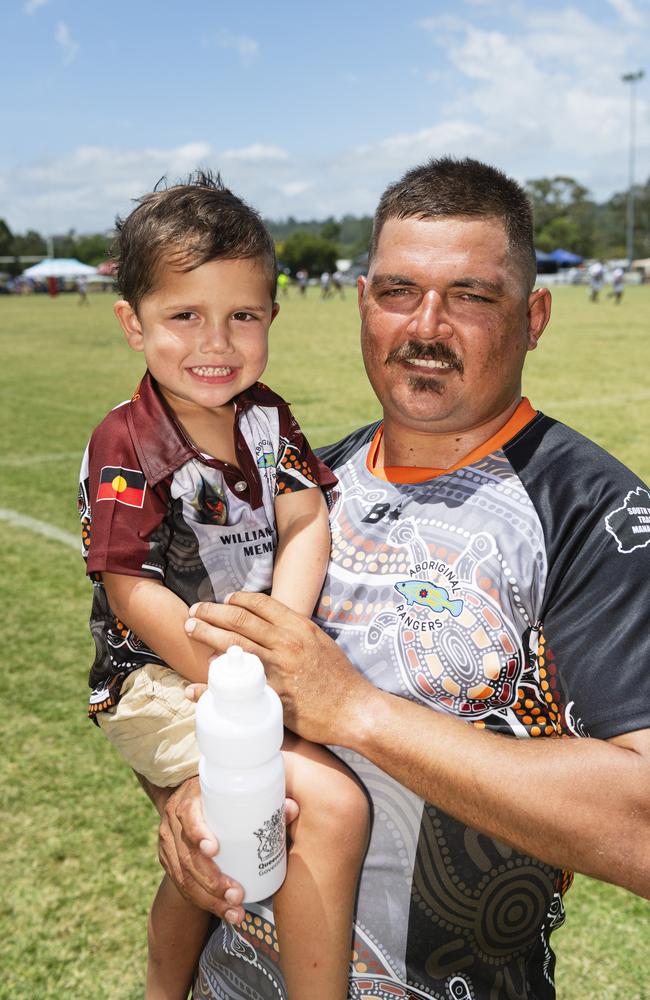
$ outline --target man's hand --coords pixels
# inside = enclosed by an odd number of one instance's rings
[[[165,870],[183,896],[200,908],[206,910],[231,923],[240,924],[244,917],[243,890],[240,884],[220,870],[213,860],[218,853],[218,842],[206,826],[204,819],[198,778],[190,778],[170,795],[163,810],[159,833],[159,859]],[[297,817],[300,809],[294,800],[286,799],[285,806],[287,828]],[[205,686],[196,685],[197,689]]]
[[[212,859],[218,852],[218,843],[204,823],[198,778],[190,778],[168,798],[162,816],[159,834],[159,856],[161,864],[183,896],[200,908],[213,913],[231,923],[241,923],[244,917],[243,900],[243,889],[235,880],[221,872]]]
[[[337,646],[318,626],[267,595],[243,592],[231,594],[227,604],[197,604],[192,607],[185,629],[193,638],[221,653],[234,644],[258,656],[263,664],[269,681],[283,702],[285,724],[294,732],[314,742],[346,744],[347,734],[353,734],[362,720],[364,707],[377,693],[375,688],[356,670]]]

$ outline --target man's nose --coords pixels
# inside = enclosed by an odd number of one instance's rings
[[[448,339],[452,334],[452,328],[447,319],[443,299],[436,291],[430,290],[424,294],[421,302],[411,319],[407,332],[412,336],[424,340],[431,340]]]

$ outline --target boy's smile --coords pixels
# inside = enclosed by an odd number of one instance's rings
[[[227,405],[234,396],[255,383],[264,371],[268,353],[268,329],[279,308],[270,298],[268,271],[259,259],[238,259],[232,260],[213,260],[185,273],[163,265],[156,287],[141,300],[137,315],[124,299],[116,304],[115,311],[132,349],[144,352],[147,365],[167,402],[178,416],[187,415],[193,411],[218,408]]]

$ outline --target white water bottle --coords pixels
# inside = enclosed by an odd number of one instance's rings
[[[200,752],[199,775],[206,823],[219,841],[219,851],[214,860],[223,872],[238,881],[244,889],[244,902],[253,902],[270,896],[281,886],[286,874],[285,778],[283,760],[280,751],[283,738],[282,706],[277,694],[267,685],[263,667],[258,657],[244,652],[239,646],[231,646],[226,653],[210,661],[207,692],[199,699],[196,710],[196,735]]]

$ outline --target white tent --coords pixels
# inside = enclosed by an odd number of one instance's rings
[[[57,258],[43,260],[36,264],[29,267],[22,272],[21,278],[46,279],[50,277],[72,279],[83,276],[95,275],[98,269],[85,264],[75,259]]]

